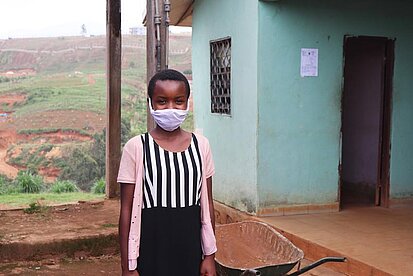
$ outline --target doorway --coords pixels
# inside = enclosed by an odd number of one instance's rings
[[[391,93],[394,57],[394,41],[388,38],[359,36],[360,37],[344,37],[344,85],[342,101],[342,150],[340,192],[340,206],[345,207],[349,205],[380,206],[388,207],[389,191],[390,133]]]

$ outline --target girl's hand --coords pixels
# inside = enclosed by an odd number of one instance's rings
[[[137,270],[131,271],[127,270],[122,272],[122,276],[139,276],[139,274]]]
[[[201,276],[214,276],[218,275],[216,274],[215,259],[214,261],[215,254],[211,254],[213,255],[205,256],[203,261],[201,262],[200,273]]]

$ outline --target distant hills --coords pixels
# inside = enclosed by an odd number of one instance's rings
[[[75,36],[72,37],[30,38],[20,38],[4,40],[0,40],[0,74],[4,76],[8,71],[10,77],[13,72],[19,74],[18,70],[26,70],[19,73],[25,74],[58,73],[74,71],[101,71],[105,69],[106,36],[95,36],[89,37]],[[146,67],[146,37],[139,35],[122,35],[122,68],[142,66]],[[191,69],[191,37],[187,35],[170,35],[170,62],[171,66],[183,71]]]

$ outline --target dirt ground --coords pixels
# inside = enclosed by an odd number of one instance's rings
[[[41,243],[55,240],[79,238],[83,236],[104,235],[116,233],[117,229],[119,212],[119,200],[104,200],[106,201],[84,202],[75,204],[49,207],[45,207],[37,213],[29,214],[24,213],[23,210],[0,211],[0,243],[4,245],[18,242],[31,244],[36,243]]]
[[[39,261],[23,262],[15,262],[4,264],[0,264],[0,275],[26,275],[30,276],[35,275],[91,275],[120,275],[120,259],[119,255],[105,255],[97,257],[75,258],[64,258],[66,259],[51,258]]]
[[[46,259],[41,261],[23,262],[18,262],[3,264],[0,263],[0,275],[25,275],[29,276],[40,275],[59,275],[63,276],[84,275],[88,276],[99,275],[121,275],[120,263],[120,259],[119,255],[102,255],[104,256],[72,259]],[[343,276],[345,275],[322,267],[316,268],[301,275],[305,276]],[[302,262],[302,267],[309,264],[310,262],[304,259]],[[296,271],[295,267],[290,273]]]
[[[0,211],[0,275],[120,275],[120,260],[117,248],[117,228],[120,204],[118,200],[105,200],[92,202],[83,202],[75,204],[50,207],[33,214],[27,214],[20,210]],[[89,242],[88,247],[100,247],[94,244],[110,243],[103,246],[102,250],[91,251],[76,247],[76,241],[91,237],[96,237]],[[337,273],[323,267],[319,267],[303,275],[326,276],[340,276],[344,274]],[[308,264],[309,260],[302,260],[302,266]],[[101,238],[105,236],[114,238],[108,239]]]
[[[76,240],[88,239],[106,242],[103,236],[109,237],[116,236],[119,211],[119,200],[106,200],[104,201],[87,202],[43,208],[38,213],[27,214],[20,210],[6,210],[0,211],[0,275],[119,275],[120,269],[120,260],[116,249],[117,238],[111,239],[111,243],[94,252],[76,248]],[[66,241],[74,241],[69,243]]]

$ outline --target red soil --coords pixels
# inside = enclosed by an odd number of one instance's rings
[[[4,116],[0,117],[0,173],[12,178],[16,178],[19,169],[25,169],[8,163],[9,157],[18,155],[21,150],[20,144],[30,143],[31,144],[38,144],[49,143],[56,146],[45,156],[48,158],[58,157],[61,153],[59,149],[61,145],[71,143],[88,141],[92,139],[90,135],[84,134],[74,131],[59,131],[34,134],[18,134],[16,131],[26,129],[60,129],[64,128],[73,129],[81,129],[91,134],[102,131],[105,126],[105,119],[104,115],[86,111],[64,110],[48,111],[40,112],[16,118],[13,114],[13,106],[17,103],[25,102],[26,98],[24,94],[12,93],[10,94],[0,95],[0,113],[8,113]],[[47,182],[51,182],[55,180],[59,173],[58,169],[53,167],[39,168],[39,173],[43,176]],[[17,145],[12,151],[7,152],[11,145]],[[7,105],[7,112],[1,108]]]

